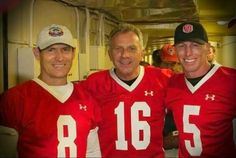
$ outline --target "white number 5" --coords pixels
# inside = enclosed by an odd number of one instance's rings
[[[200,107],[201,106],[198,106],[184,105],[183,120],[183,132],[186,133],[192,133],[193,135],[193,146],[191,146],[191,144],[190,140],[185,140],[185,144],[186,148],[191,156],[200,156],[202,152],[202,144],[200,136],[200,131],[195,124],[190,123],[189,120],[190,115],[199,115]]]

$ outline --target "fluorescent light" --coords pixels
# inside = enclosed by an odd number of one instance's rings
[[[218,23],[216,24],[221,25],[225,25],[229,22],[227,21],[220,20],[216,22]]]

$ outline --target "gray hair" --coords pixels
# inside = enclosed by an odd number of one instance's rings
[[[139,28],[134,25],[125,23],[122,23],[120,24],[111,31],[109,37],[109,46],[111,49],[111,43],[112,39],[115,35],[119,33],[134,32],[138,37],[140,41],[141,48],[144,49],[143,39],[143,35]]]

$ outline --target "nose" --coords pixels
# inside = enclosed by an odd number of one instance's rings
[[[186,56],[190,56],[192,53],[192,51],[191,46],[187,46],[185,50],[185,52]]]
[[[122,57],[129,57],[130,53],[128,49],[126,48],[124,48],[121,54]]]
[[[57,50],[55,54],[55,56],[56,60],[57,60],[61,61],[63,58],[63,52],[61,50]]]

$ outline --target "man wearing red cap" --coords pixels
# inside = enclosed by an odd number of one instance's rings
[[[232,121],[236,116],[236,96],[235,98],[236,90],[235,91],[236,83],[236,70],[213,63],[209,63],[208,58],[210,47],[206,31],[200,23],[192,22],[185,22],[176,27],[174,41],[178,58],[183,68],[184,74],[176,74],[171,80],[168,90],[166,100],[166,104],[169,109],[172,110],[177,128],[179,132],[179,157],[236,157],[236,148],[233,139],[233,126]]]
[[[176,157],[178,154],[178,132],[176,128],[176,126],[173,119],[173,115],[171,111],[167,110],[166,111],[165,122],[164,126],[163,135],[164,137],[163,146],[165,150],[165,156],[168,157]],[[163,45],[159,52],[160,54],[159,67],[164,68],[168,68],[172,70],[173,72],[178,73],[182,72],[181,66],[177,57],[175,47],[171,44],[168,43]]]
[[[171,44],[165,44],[161,49],[160,55],[161,61],[160,67],[165,68],[170,68],[173,72],[178,73],[182,72],[182,69],[176,54],[176,50],[174,46]]]

